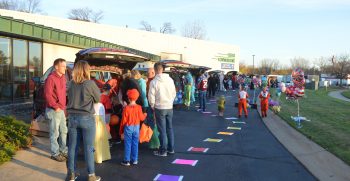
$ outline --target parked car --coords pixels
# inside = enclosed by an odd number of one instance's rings
[[[93,71],[96,75],[96,79],[106,83],[111,78],[111,73],[121,74],[123,69],[127,69],[131,70],[138,62],[149,61],[149,59],[123,50],[108,48],[90,48],[79,51],[76,55],[75,63],[80,60],[85,60],[90,64],[92,73]],[[33,80],[35,83],[35,87],[33,95],[33,119],[43,116],[45,111],[46,103],[44,96],[44,85],[45,81],[51,72],[55,70],[53,66],[46,71],[42,77],[34,77]],[[72,78],[72,71],[74,66],[74,62],[67,62],[67,69],[65,74],[67,82],[67,88]]]

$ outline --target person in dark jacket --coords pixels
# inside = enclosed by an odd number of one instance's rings
[[[123,80],[120,87],[120,93],[119,97],[124,107],[130,103],[127,95],[127,91],[132,89],[136,89],[139,93],[141,92],[140,88],[136,80],[132,78],[131,79],[131,75],[130,71],[126,71],[123,75]],[[136,102],[138,105],[143,106],[143,101],[141,97],[142,96],[139,96]],[[144,112],[146,111],[144,110],[143,110]]]
[[[68,162],[67,165],[68,169],[67,180],[75,180],[76,176],[75,168],[77,159],[76,148],[80,139],[79,136],[83,136],[84,151],[85,159],[89,176],[89,181],[98,181],[102,179],[100,177],[95,175],[94,154],[94,144],[96,129],[94,114],[95,112],[94,108],[94,104],[100,102],[100,91],[99,89],[93,80],[90,80],[90,68],[89,64],[85,61],[80,61],[76,62],[72,73],[73,77],[68,90],[68,100],[67,111],[69,115],[68,129],[69,137]]]
[[[210,98],[215,97],[216,85],[217,87],[216,82],[215,78],[213,74],[209,74],[208,83],[208,97]]]

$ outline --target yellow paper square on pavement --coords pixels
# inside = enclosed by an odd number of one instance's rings
[[[221,139],[216,139],[208,138],[203,141],[208,142],[220,142],[223,140]]]
[[[225,135],[233,135],[235,133],[231,132],[219,132],[216,134]]]

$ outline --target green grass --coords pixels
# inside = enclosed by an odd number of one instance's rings
[[[328,92],[336,89],[328,89],[327,92],[324,88],[317,91],[309,90],[305,90],[305,97],[299,100],[300,106],[300,116],[306,117],[312,121],[308,122],[302,122],[303,127],[299,129],[296,127],[296,123],[290,118],[297,115],[297,103],[286,99],[283,93],[279,99],[281,104],[281,112],[277,114],[290,125],[327,150],[334,154],[345,162],[350,166],[350,102],[339,100],[328,96]],[[278,99],[275,95],[275,90],[271,88],[270,92],[274,100]]]
[[[29,131],[29,125],[21,121],[19,121],[12,117],[4,117],[0,116],[0,164],[1,164],[10,160],[17,150],[21,149],[26,147],[32,143],[31,135]]]
[[[350,91],[345,91],[341,93],[343,96],[349,99],[350,99]]]

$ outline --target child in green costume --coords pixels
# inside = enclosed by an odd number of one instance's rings
[[[217,101],[218,108],[219,114],[219,116],[223,116],[224,112],[225,104],[225,98],[222,94]]]

